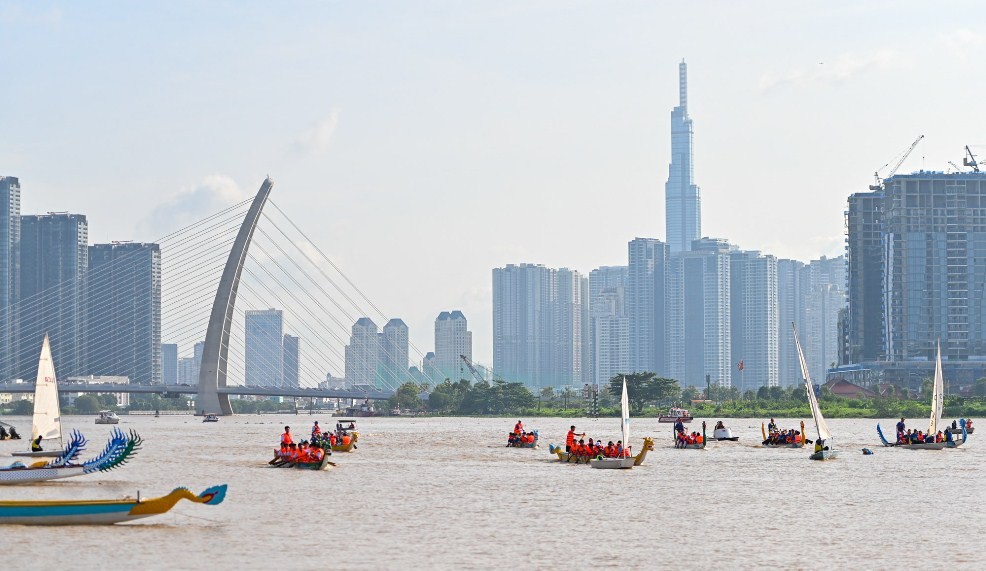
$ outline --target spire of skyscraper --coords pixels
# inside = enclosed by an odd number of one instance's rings
[[[672,110],[672,157],[665,189],[666,197],[666,237],[672,253],[690,250],[692,241],[701,237],[701,215],[699,187],[693,182],[692,143],[693,136],[692,121],[688,115],[687,104],[687,65],[683,59],[679,66],[679,105]]]

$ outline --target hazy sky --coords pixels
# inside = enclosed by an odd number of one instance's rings
[[[626,264],[626,242],[636,236],[665,238],[663,194],[670,152],[670,113],[677,100],[677,62],[689,63],[690,111],[695,127],[695,177],[702,190],[703,234],[776,255],[804,260],[842,253],[845,198],[873,182],[873,172],[904,150],[920,133],[927,136],[901,170],[947,169],[949,160],[961,164],[964,145],[986,145],[982,110],[986,32],[976,25],[979,2],[875,1],[827,2],[596,2],[560,1],[432,2],[0,2],[0,174],[21,177],[23,212],[70,211],[89,215],[91,241],[152,240],[255,192],[268,172],[275,181],[273,198],[385,312],[405,319],[416,347],[432,350],[434,317],[442,310],[462,309],[471,323],[477,361],[491,360],[491,268],[525,261],[587,272],[601,265]]]

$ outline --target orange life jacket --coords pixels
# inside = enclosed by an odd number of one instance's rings
[[[702,444],[704,440],[702,435],[697,435],[695,440],[697,444]]]
[[[566,440],[566,445],[570,448],[574,446],[575,432],[571,430],[567,433]]]
[[[519,434],[523,432],[523,427],[522,423],[518,422],[515,426],[514,428],[514,432],[515,434]]]
[[[285,445],[289,445],[293,443],[293,439],[289,433],[286,432],[281,435],[281,442],[282,446]]]

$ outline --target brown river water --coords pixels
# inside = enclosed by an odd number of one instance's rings
[[[710,443],[705,450],[675,450],[671,445],[671,426],[649,418],[632,420],[634,449],[646,434],[657,439],[644,464],[631,470],[598,470],[550,461],[547,443],[562,444],[570,419],[524,418],[526,427],[540,430],[540,450],[506,449],[502,444],[517,418],[361,418],[359,450],[332,455],[338,467],[325,472],[270,468],[267,464],[284,424],[292,425],[292,433],[307,434],[314,418],[324,427],[335,426],[330,416],[228,416],[215,424],[192,417],[122,417],[120,428],[137,430],[146,441],[138,456],[117,471],[35,485],[0,486],[0,499],[80,499],[162,495],[179,485],[197,492],[212,484],[229,483],[227,500],[217,507],[179,503],[171,513],[128,525],[56,527],[0,526],[0,564],[6,569],[81,569],[660,569],[983,569],[986,565],[984,494],[980,473],[986,464],[986,449],[973,434],[964,448],[948,451],[914,451],[881,448],[872,420],[829,420],[841,457],[831,462],[809,462],[809,449],[760,449],[760,419],[726,419],[740,442]],[[85,430],[92,454],[103,447],[111,426],[94,426],[92,417],[65,417],[63,426]],[[619,437],[617,419],[575,419],[578,429],[605,441]],[[4,455],[25,445],[0,441],[0,463],[14,460]],[[5,417],[23,432],[29,432],[29,418]],[[922,427],[927,419],[910,419],[909,426]],[[870,447],[876,454],[863,456],[862,447]],[[779,419],[782,426],[795,426],[795,421]]]

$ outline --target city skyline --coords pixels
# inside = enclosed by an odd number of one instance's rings
[[[843,253],[843,213],[848,195],[865,190],[874,172],[920,134],[928,135],[901,170],[946,169],[982,130],[977,117],[957,118],[957,109],[973,108],[982,79],[966,73],[968,64],[986,53],[984,35],[928,6],[903,5],[888,13],[884,1],[801,8],[778,3],[761,12],[719,2],[715,22],[699,6],[679,5],[671,19],[665,6],[635,4],[620,11],[601,4],[582,5],[506,3],[483,8],[429,4],[425,10],[397,5],[382,11],[353,6],[239,13],[206,6],[155,13],[138,7],[112,7],[121,26],[110,25],[95,8],[9,3],[0,14],[11,57],[0,61],[9,88],[0,97],[0,117],[9,136],[0,141],[0,174],[19,177],[24,197],[23,212],[73,211],[89,216],[93,242],[150,241],[249,195],[268,171],[280,183],[273,199],[291,213],[388,315],[402,315],[415,340],[429,339],[436,308],[460,307],[470,318],[478,362],[492,363],[489,269],[523,261],[588,271],[620,263],[630,238],[666,236],[662,190],[671,156],[669,111],[678,99],[676,67],[683,57],[689,63],[689,107],[699,130],[694,149],[703,195],[703,236],[725,237],[742,248],[804,261]],[[261,97],[252,87],[260,76],[284,87]],[[943,92],[935,85],[963,76],[963,89]],[[350,239],[369,220],[379,235]],[[556,29],[552,46],[542,43],[545,25]],[[730,58],[722,58],[722,39],[735,45]],[[277,117],[258,132],[256,117]],[[868,23],[876,17],[888,24],[876,31]],[[482,232],[508,223],[512,232]],[[260,23],[280,19],[286,25],[269,28]],[[907,39],[919,33],[925,40],[918,47]],[[422,255],[442,244],[443,256]],[[778,26],[788,19],[813,26]],[[398,73],[365,74],[366,69],[394,70]],[[269,38],[262,48],[252,44],[259,35]],[[184,48],[170,41],[180,29]],[[392,291],[398,277],[407,291]],[[879,94],[895,91],[892,102]]]

